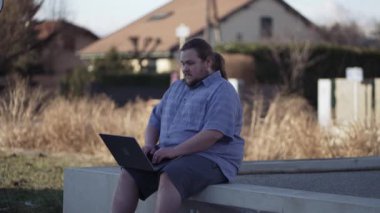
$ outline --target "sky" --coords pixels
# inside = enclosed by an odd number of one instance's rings
[[[37,15],[37,19],[44,19],[62,14],[68,20],[73,22],[78,25],[86,28],[99,36],[104,37],[118,30],[136,20],[151,11],[171,1],[172,0],[79,0],[45,0],[43,7]],[[371,32],[373,24],[380,21],[380,1],[376,0],[284,0],[290,5],[311,21],[318,25],[330,25],[336,22],[346,22],[355,21],[368,32]],[[53,8],[60,8],[61,13],[55,11]]]

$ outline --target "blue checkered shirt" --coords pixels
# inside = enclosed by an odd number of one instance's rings
[[[206,130],[216,130],[223,133],[224,137],[208,149],[197,154],[205,157],[217,163],[227,179],[231,180],[237,173],[238,169],[243,157],[244,140],[240,136],[242,125],[242,111],[239,97],[232,85],[221,76],[220,72],[215,72],[208,76],[196,85],[191,87],[187,86],[185,82],[181,80],[174,82],[166,92],[158,105],[154,108],[150,117],[148,125],[151,125],[159,129],[159,144],[163,147],[168,147],[177,145],[185,141],[201,131]]]

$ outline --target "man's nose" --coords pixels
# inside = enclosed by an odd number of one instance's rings
[[[183,65],[182,67],[182,71],[185,72],[187,72],[189,69],[188,65]]]

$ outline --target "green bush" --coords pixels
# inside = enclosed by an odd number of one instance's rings
[[[88,72],[88,70],[84,67],[79,67],[76,69],[71,73],[66,76],[65,77],[61,82],[61,94],[68,97],[75,96],[81,96],[85,95],[88,90],[91,83],[94,79],[94,77],[92,73]]]
[[[66,96],[82,96],[89,92],[90,92],[91,82],[105,86],[116,87],[138,87],[142,86],[147,87],[167,88],[170,84],[170,74],[151,74],[145,73],[133,74],[133,70],[129,63],[122,58],[115,48],[113,48],[102,58],[97,58],[90,67],[92,72],[89,72],[87,67],[80,67],[76,69],[62,80],[61,85],[61,93]]]
[[[92,71],[94,74],[96,80],[102,80],[103,77],[109,75],[119,75],[130,74],[134,71],[132,67],[127,61],[123,60],[122,56],[119,54],[115,48],[111,48],[105,55],[103,58],[98,58],[94,61],[93,65],[93,69]]]

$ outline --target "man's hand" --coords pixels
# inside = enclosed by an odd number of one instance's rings
[[[156,148],[153,144],[153,146],[151,145],[146,145],[142,147],[142,149],[145,155],[151,154],[152,156],[156,151],[157,149]]]
[[[161,148],[156,151],[155,152],[153,156],[152,161],[155,164],[159,163],[164,159],[171,159],[177,157],[177,155],[174,147],[168,147],[166,148]]]

